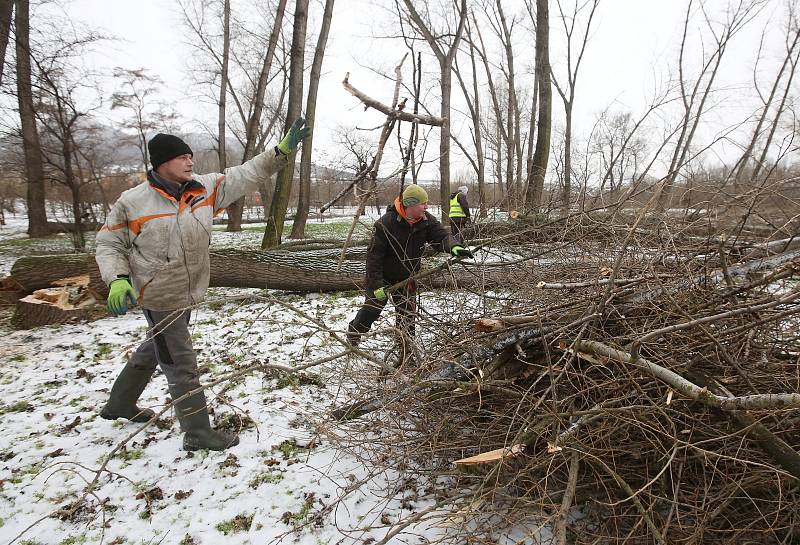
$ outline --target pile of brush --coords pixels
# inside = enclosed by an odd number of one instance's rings
[[[394,376],[379,368],[375,381],[363,381],[364,368],[353,364],[351,398],[332,414],[351,434],[345,434],[372,463],[413,473],[414,479],[434,484],[437,507],[396,523],[396,531],[421,520],[442,518],[443,535],[462,543],[490,543],[512,531],[534,538],[543,526],[551,529],[560,543],[796,543],[800,537],[800,295],[796,284],[800,263],[800,240],[759,236],[723,237],[706,222],[647,220],[643,212],[639,220],[581,215],[578,221],[559,220],[561,236],[544,239],[535,227],[500,236],[493,247],[515,252],[520,258],[507,265],[508,286],[445,292],[423,301],[417,325],[417,353]]]

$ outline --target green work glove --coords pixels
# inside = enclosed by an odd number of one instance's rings
[[[453,256],[460,258],[465,258],[472,259],[474,256],[472,252],[468,249],[458,245],[452,247],[451,252]]]
[[[384,287],[376,288],[373,292],[374,296],[376,297],[378,301],[383,301],[387,300],[388,296],[386,292]]]
[[[312,128],[305,126],[305,119],[300,115],[294,122],[286,135],[277,146],[279,151],[284,155],[288,155],[296,150],[300,142],[310,134]]]
[[[108,308],[111,313],[115,315],[125,315],[128,309],[128,298],[132,306],[137,303],[135,291],[127,278],[120,278],[113,281],[110,285],[109,293],[107,301]]]

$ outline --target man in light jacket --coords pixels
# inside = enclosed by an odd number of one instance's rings
[[[210,274],[209,248],[214,216],[244,195],[257,189],[257,183],[282,169],[288,162],[286,158],[311,131],[299,117],[279,145],[238,166],[227,168],[224,172],[193,176],[193,152],[183,140],[174,135],[158,134],[147,143],[153,168],[147,174],[147,181],[123,193],[114,205],[96,239],[96,258],[103,280],[109,285],[108,308],[114,315],[126,314],[129,303],[141,305],[149,326],[147,337],[130,358],[112,387],[109,399],[99,415],[106,419],[124,418],[136,422],[146,422],[154,416],[153,410],[139,408],[136,403],[158,364],[167,379],[171,398],[177,400],[200,386],[196,356],[189,331],[190,308],[203,300],[209,284]],[[186,450],[209,449],[222,450],[239,443],[238,437],[211,429],[204,392],[199,391],[174,404],[184,437],[182,446]]]

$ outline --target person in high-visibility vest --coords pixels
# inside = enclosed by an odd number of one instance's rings
[[[459,186],[457,190],[450,195],[449,216],[452,236],[456,238],[459,242],[464,242],[464,231],[471,218],[470,211],[467,199],[468,186]]]

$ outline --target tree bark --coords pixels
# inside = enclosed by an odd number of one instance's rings
[[[10,34],[10,33],[14,0],[0,0],[0,83],[1,85],[4,72],[6,52]]]
[[[305,42],[308,14],[308,0],[296,0],[292,43],[291,50],[291,60],[289,80],[289,98],[287,108],[287,116],[284,128],[286,133],[294,121],[302,112],[302,106],[304,79]],[[281,241],[294,173],[296,151],[290,154],[287,166],[278,174],[270,207],[270,212],[266,220],[266,225],[261,247],[265,249],[277,246]]]
[[[261,117],[264,107],[264,97],[275,51],[281,31],[287,0],[279,0],[275,14],[275,19],[267,50],[263,62],[253,103],[253,109],[246,123],[245,149],[243,154],[242,163],[255,156],[259,132]],[[241,221],[244,203],[244,196],[230,205],[227,210],[229,220],[227,228],[228,232],[241,231]]]
[[[338,249],[331,257],[309,257],[306,252],[270,251],[220,249],[211,252],[211,266],[210,287],[245,287],[279,289],[304,292],[350,290],[359,288],[363,283],[365,264],[359,261],[345,261],[341,270],[337,270]],[[100,294],[108,293],[102,280],[93,255],[80,254],[68,255],[30,256],[19,258],[12,267],[11,277],[27,292],[50,287],[52,280],[89,273],[91,281],[90,286]]]
[[[536,65],[536,77],[539,89],[538,100],[539,104],[536,145],[533,159],[527,182],[526,199],[527,212],[538,211],[541,206],[545,177],[549,158],[551,133],[552,92],[551,85],[551,72],[549,60],[549,13],[547,0],[537,0]]]
[[[40,237],[49,234],[45,205],[44,173],[42,153],[36,121],[36,116],[33,101],[31,74],[29,0],[16,0],[15,22],[16,26],[17,90],[26,172],[27,186],[28,234],[32,237]]]
[[[226,147],[226,110],[227,90],[230,50],[230,0],[224,0],[223,9],[223,53],[220,77],[220,86],[218,110],[218,172],[222,173],[227,166]]]
[[[305,238],[305,228],[310,206],[311,179],[313,132],[305,140],[302,146],[298,203],[292,227],[291,238]],[[309,88],[306,105],[306,124],[312,128],[314,124],[316,104],[319,82],[332,16],[332,12],[335,0],[326,0],[322,22],[310,74]]]
[[[363,248],[347,255],[348,259],[339,267],[340,249],[309,252],[303,251],[273,250],[265,251],[228,248],[211,250],[210,287],[228,287],[274,289],[301,292],[324,292],[353,290],[363,288],[366,271]],[[15,286],[26,293],[52,286],[52,282],[69,276],[90,275],[89,287],[105,298],[108,291],[100,276],[94,255],[86,254],[65,254],[63,255],[29,256],[18,258],[13,265],[10,276]],[[426,276],[422,286],[437,288],[452,285],[452,271]],[[496,285],[502,281],[502,277],[488,276],[482,279],[472,273],[457,277],[459,286],[470,286],[482,281],[489,285]]]

